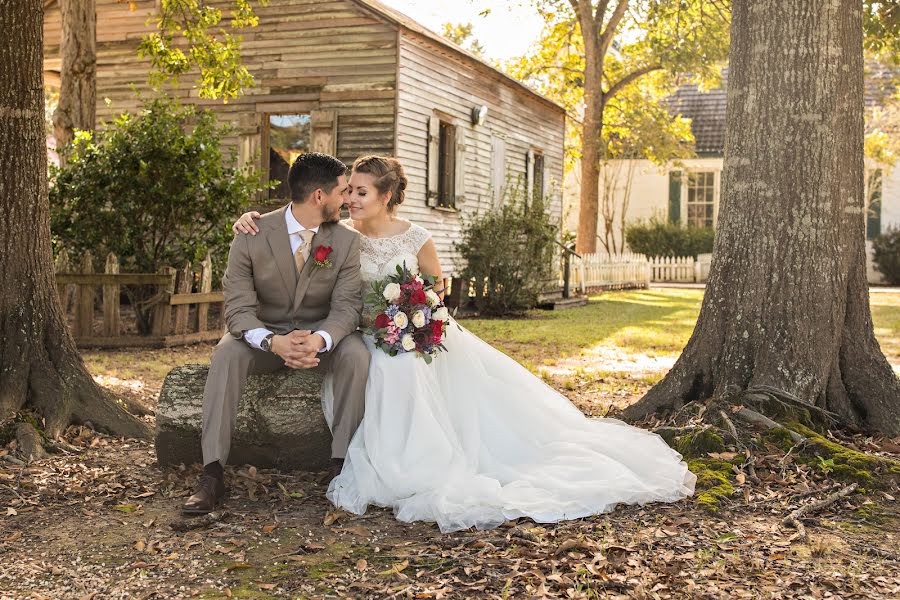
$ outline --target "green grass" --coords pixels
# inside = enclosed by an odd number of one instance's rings
[[[463,324],[482,339],[530,367],[552,364],[561,358],[576,356],[597,346],[609,346],[623,352],[653,356],[677,356],[687,343],[697,321],[704,290],[658,289],[605,293],[591,298],[587,306],[554,312],[535,310],[518,319],[466,319]],[[900,364],[900,293],[872,293],[871,301],[875,332],[884,353],[893,364]]]
[[[530,311],[525,317],[513,319],[466,319],[462,323],[475,334],[530,368],[552,364],[563,358],[577,356],[599,346],[606,346],[617,353],[676,357],[690,338],[699,312],[703,291],[690,289],[658,289],[604,293],[591,298],[588,306],[560,311]],[[173,367],[188,363],[208,363],[213,344],[153,350],[84,351],[82,355],[91,373],[154,382],[158,386]],[[876,335],[885,354],[900,373],[900,293],[872,293],[871,303]],[[608,377],[612,383],[618,381],[612,371],[591,374],[598,381]],[[655,373],[646,383],[653,384],[658,377]]]
[[[631,353],[677,356],[689,339],[698,315],[703,291],[690,289],[662,289],[605,293],[591,298],[588,306],[552,312],[536,310],[519,319],[467,319],[463,322],[466,327],[481,338],[527,365],[550,364],[560,358],[577,355],[598,345],[606,345]]]

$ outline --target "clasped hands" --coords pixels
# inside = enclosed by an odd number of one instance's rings
[[[273,352],[284,360],[287,367],[296,369],[301,368],[305,369],[317,367],[320,361],[318,354],[326,346],[324,338],[320,335],[306,330],[295,330],[285,335],[274,335],[271,345]]]

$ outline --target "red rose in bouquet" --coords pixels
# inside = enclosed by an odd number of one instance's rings
[[[437,320],[433,320],[430,324],[432,332],[432,337],[433,343],[440,343],[442,338],[443,326],[443,321]]]
[[[425,293],[422,289],[418,289],[413,292],[410,296],[409,302],[413,304],[420,305],[426,304],[427,300],[427,297]]]
[[[388,327],[392,321],[388,315],[384,313],[380,313],[375,319],[374,323],[375,327],[379,329],[383,329]]]

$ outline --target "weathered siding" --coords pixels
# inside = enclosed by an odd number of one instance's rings
[[[410,181],[406,200],[399,213],[433,232],[445,272],[454,272],[456,268],[453,242],[458,238],[461,220],[491,206],[492,135],[504,136],[506,140],[506,169],[512,178],[525,177],[526,157],[529,148],[543,151],[554,191],[551,211],[558,218],[561,212],[560,193],[563,171],[564,115],[561,110],[537,98],[484,65],[476,64],[455,52],[417,34],[403,30],[400,42],[398,133],[396,143],[396,155],[403,163]],[[466,131],[466,200],[455,213],[426,206],[428,121],[436,109],[453,117]],[[470,117],[472,107],[484,104],[489,110],[486,123],[472,127]]]
[[[236,128],[235,135],[225,142],[237,147],[241,142],[255,154],[259,148],[259,129],[265,112],[310,112],[315,109],[338,112],[337,156],[348,163],[364,152],[391,153],[393,149],[397,51],[397,28],[350,0],[271,0],[267,7],[255,7],[259,20],[259,27],[243,30],[243,61],[257,81],[257,86],[229,103],[200,100],[192,88],[193,74],[184,75],[181,87],[172,94],[211,107]],[[145,93],[149,61],[138,59],[137,48],[142,34],[154,30],[155,24],[146,24],[154,9],[155,0],[139,0],[135,12],[114,0],[97,0],[98,22],[98,119],[110,119],[123,112],[134,110],[139,104],[131,86]],[[45,19],[45,67],[51,69],[58,68],[59,42],[61,36],[58,5],[48,7]],[[227,15],[228,0],[216,0],[210,4],[219,5]]]

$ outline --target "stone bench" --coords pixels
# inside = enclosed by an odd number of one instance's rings
[[[286,369],[275,373],[249,377],[241,400],[229,458],[229,464],[251,464],[261,468],[274,467],[286,470],[324,470],[329,464],[332,437],[323,415],[320,392],[322,375],[314,371]],[[202,459],[200,436],[202,421],[202,399],[209,366],[191,364],[175,368],[167,375],[162,388],[156,413],[157,428],[155,445],[159,466],[200,463]]]

